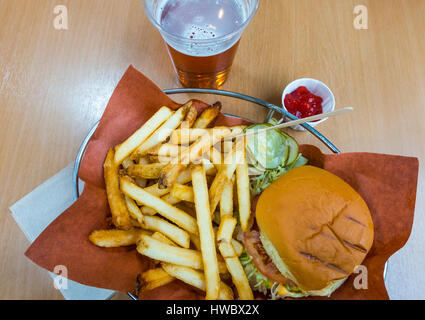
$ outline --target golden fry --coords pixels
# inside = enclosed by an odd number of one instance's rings
[[[176,145],[184,145],[189,144],[198,140],[202,135],[207,134],[212,130],[208,129],[197,129],[186,127],[181,127],[181,128],[173,131],[170,138],[170,143]]]
[[[214,164],[217,169],[220,169],[221,165],[224,163],[223,160],[223,154],[216,149],[215,147],[211,147],[210,150],[210,154],[209,152],[211,162]]]
[[[132,228],[134,229],[126,230],[113,229],[109,230],[97,230],[92,232],[89,236],[89,240],[94,244],[99,247],[112,248],[117,247],[128,246],[136,244],[139,238],[143,234],[147,234],[147,232],[143,230],[136,228]]]
[[[186,115],[185,119],[182,124],[181,127],[186,127],[191,128],[194,124],[198,116],[198,113],[196,107],[192,104],[189,109],[189,110]]]
[[[244,250],[244,246],[238,241],[234,239],[232,239],[231,242],[236,254],[238,257],[241,256]]]
[[[217,232],[217,241],[225,241],[230,243],[232,238],[233,238],[233,233],[237,223],[236,219],[229,215],[226,215],[221,217],[221,222],[219,228]]]
[[[122,165],[124,169],[128,169],[130,166],[134,165],[134,162],[129,158],[127,158],[123,160]]]
[[[172,111],[166,107],[162,107],[139,129],[123,143],[115,148],[116,152],[114,158],[116,165],[118,165],[143,143],[144,141],[172,115]]]
[[[162,263],[162,266],[167,273],[174,277],[203,291],[206,291],[206,284],[205,277],[203,273],[192,269],[188,267],[180,266],[167,263]],[[232,289],[225,284],[224,282],[220,281],[219,287],[220,285],[219,293],[217,298],[220,300],[231,300],[234,298]]]
[[[224,187],[228,184],[234,173],[236,169],[237,164],[239,163],[242,156],[242,148],[244,147],[237,143],[235,149],[225,157],[224,162],[216,176],[210,188],[209,195],[210,193],[210,210],[213,214],[221,198]]]
[[[222,105],[220,102],[216,102],[215,104],[209,107],[203,111],[196,121],[193,127],[196,128],[206,128],[214,121],[221,111]]]
[[[145,141],[135,150],[131,156],[133,160],[148,153],[148,151],[157,145],[164,142],[171,134],[181,123],[186,115],[186,114],[190,107],[189,105],[185,105],[177,110],[171,117],[167,119],[165,123],[160,127]]]
[[[173,197],[170,193],[165,195],[161,198],[161,199],[172,205],[175,205],[181,202],[181,200],[177,198]],[[156,214],[157,213],[156,210],[146,206],[143,206],[142,208],[142,212],[143,214],[152,216]]]
[[[232,277],[233,283],[235,284],[240,300],[253,300],[254,298],[252,290],[245,272],[238,257],[233,257],[229,258],[225,258],[225,262]]]
[[[205,172],[203,166],[195,166],[192,171],[192,181],[199,233],[200,238],[201,250],[204,267],[206,283],[206,300],[214,300],[218,298],[220,287],[220,278],[218,269],[218,265],[214,233],[212,225],[211,214],[209,210],[209,199],[208,190]]]
[[[165,220],[158,217],[149,216],[145,216],[143,220],[142,227],[147,230],[156,231],[161,233],[176,243],[184,248],[189,248],[190,244],[190,238],[188,233],[182,229],[172,224]]]
[[[141,235],[137,247],[137,251],[141,254],[155,260],[166,262],[189,267],[196,269],[203,269],[202,257],[200,252],[198,251],[169,245],[155,239],[150,236],[145,235]]]
[[[171,189],[170,196],[180,200],[194,203],[194,195],[193,188],[189,186],[176,183],[175,183]]]
[[[175,144],[168,143],[164,143],[157,146],[148,151],[149,155],[154,155],[158,156],[158,159],[166,159],[170,159],[174,157],[178,157],[182,152],[182,151],[187,149],[188,147],[184,146],[180,146]]]
[[[175,278],[171,276],[166,272],[165,272],[163,268],[155,268],[157,269],[152,269],[145,272],[141,275],[141,284],[142,282],[141,291],[145,291],[152,290],[156,288],[167,284],[175,280]]]
[[[230,130],[225,127],[216,128],[211,134],[206,134],[204,135],[194,143],[186,150],[182,152],[181,157],[173,159],[170,164],[163,168],[158,183],[160,188],[167,188],[173,185],[179,175],[187,166],[191,162],[198,160],[202,155],[206,151],[210,149],[210,147],[219,141],[225,136],[230,134]]]
[[[249,179],[248,164],[247,162],[245,148],[243,148],[243,157],[242,155],[243,162],[237,166],[236,171],[236,180],[238,200],[239,210],[239,218],[243,232],[247,230],[251,212],[251,203],[250,194]]]
[[[159,267],[160,268],[151,269],[144,272],[141,275],[142,280],[146,282],[150,282],[162,279],[163,278],[168,276],[169,275],[163,268]]]
[[[158,179],[161,171],[164,168],[165,164],[159,163],[149,163],[151,164],[147,164],[143,165],[139,164],[131,166],[127,169],[127,173],[130,177],[135,178],[154,179]]]
[[[155,232],[152,234],[152,238],[153,238],[166,244],[167,244],[174,246],[178,246],[175,243],[161,233],[159,232]]]
[[[173,222],[185,230],[194,234],[198,234],[198,230],[196,220],[191,216],[183,211],[176,208],[165,201],[147,192],[133,183],[126,177],[122,177],[120,181],[121,181],[121,188],[122,192],[138,202],[148,206],[155,210],[161,215],[169,220]]]
[[[126,195],[124,195],[126,204],[131,217],[136,220],[140,224],[142,224],[144,218],[142,213],[140,209],[134,201]]]
[[[233,175],[232,179],[229,179],[225,186],[224,186],[220,200],[220,214],[222,218],[227,215],[232,216],[233,216],[233,209],[234,211],[233,202],[233,187],[235,178]]]
[[[104,165],[104,176],[108,201],[112,216],[112,223],[118,228],[126,230],[130,229],[132,225],[129,214],[124,197],[120,191],[119,182],[119,167],[115,164],[114,159],[115,154],[113,149],[110,149],[107,155]]]

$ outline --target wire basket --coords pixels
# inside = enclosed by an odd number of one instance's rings
[[[251,96],[234,92],[221,90],[209,89],[202,89],[182,88],[180,89],[170,89],[164,90],[164,93],[168,95],[185,94],[205,94],[222,96],[249,102],[253,103],[255,105],[263,107],[267,114],[263,122],[268,122],[273,117],[278,117],[279,121],[284,121],[285,117],[291,120],[295,120],[299,119],[282,108],[270,103]],[[74,200],[76,201],[80,195],[80,182],[78,176],[81,163],[85,153],[88,143],[95,132],[99,123],[98,121],[89,132],[83,141],[78,152],[75,162],[73,174],[73,186]],[[328,148],[331,152],[337,154],[341,153],[339,149],[328,139],[322,134],[311,126],[306,123],[301,125],[308,132],[313,136],[317,138],[321,144]],[[242,118],[254,123],[259,122],[236,115],[225,113],[226,116]],[[139,300],[133,293],[128,293],[129,297],[135,300]],[[384,269],[384,280],[387,273],[387,262]]]

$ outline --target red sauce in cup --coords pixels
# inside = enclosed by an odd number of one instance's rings
[[[286,95],[284,101],[286,109],[292,114],[300,118],[304,118],[316,115],[323,113],[323,109],[322,105],[323,99],[319,96],[312,94],[305,86],[301,86],[291,93]]]

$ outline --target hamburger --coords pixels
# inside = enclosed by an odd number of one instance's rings
[[[332,173],[313,166],[302,166],[291,170],[282,176],[262,192],[258,199],[255,209],[256,224],[251,231],[244,234],[245,252],[241,258],[242,263],[253,288],[267,295],[271,294],[273,299],[288,297],[296,298],[310,296],[329,296],[354,272],[356,267],[362,263],[371,248],[374,237],[374,227],[370,212],[364,200],[350,185]]]

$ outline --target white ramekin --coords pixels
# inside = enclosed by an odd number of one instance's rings
[[[288,84],[283,92],[282,98],[282,102],[283,108],[287,111],[284,100],[286,95],[291,93],[301,86],[305,86],[310,92],[316,95],[321,97],[323,100],[322,106],[323,108],[323,113],[331,112],[335,110],[335,98],[333,92],[329,88],[329,87],[322,82],[318,80],[309,78],[301,78],[303,79],[298,79]],[[310,126],[314,127],[323,122],[329,118],[325,118],[315,122],[307,122]],[[304,127],[298,125],[291,127],[294,130],[305,131]],[[288,117],[285,121],[291,121]]]

